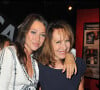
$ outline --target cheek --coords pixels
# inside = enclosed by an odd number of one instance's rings
[[[41,44],[43,44],[45,40],[45,38],[41,38],[40,40]]]
[[[68,46],[70,49],[71,46],[69,42]]]
[[[67,43],[66,48],[67,46],[67,51],[69,51],[71,47],[70,43]]]
[[[66,44],[67,48],[70,48],[71,47],[70,42],[67,42]]]
[[[57,51],[60,47],[60,45],[58,45],[54,43],[53,42],[52,47],[54,50],[55,51]]]
[[[34,35],[33,35],[30,33],[29,32],[26,36],[26,40],[28,41],[32,41],[34,39]]]
[[[25,42],[27,44],[31,44],[31,38],[27,36],[26,35]]]

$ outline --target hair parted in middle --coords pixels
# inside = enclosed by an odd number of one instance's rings
[[[44,44],[44,46],[40,55],[39,59],[42,64],[47,65],[51,64],[53,67],[55,63],[54,56],[54,51],[52,45],[52,37],[54,36],[52,36],[55,29],[57,30],[62,29],[61,33],[62,32],[63,32],[63,36],[64,38],[67,34],[68,35],[71,47],[70,49],[70,51],[73,46],[74,42],[74,36],[72,31],[72,27],[66,22],[61,20],[59,21],[50,23],[48,26],[47,31],[47,35],[46,40]]]
[[[39,21],[39,22],[43,23],[43,24],[45,27],[46,29],[48,24],[47,22],[42,16],[38,14],[32,14],[34,13],[30,14],[24,19],[24,20],[18,27],[18,35],[16,39],[15,45],[17,49],[18,59],[19,57],[20,63],[25,65],[26,60],[25,62],[25,60],[26,56],[24,50],[25,46],[24,48],[26,34],[29,32],[30,28],[35,21]],[[41,49],[41,48],[40,47],[40,49]],[[37,50],[37,52],[38,52],[38,51]]]

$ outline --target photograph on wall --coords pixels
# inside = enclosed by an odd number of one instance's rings
[[[94,44],[95,35],[94,32],[87,32],[86,35],[86,43],[89,44]]]
[[[99,64],[98,63],[98,50],[96,49],[87,49],[86,52],[85,57],[86,55],[86,64],[90,65],[88,64],[93,65]]]
[[[99,51],[100,47],[100,43],[99,45],[100,41],[100,29],[99,25],[100,23],[86,23],[84,24],[84,28],[83,43],[83,59],[85,60],[87,67],[85,75],[85,77],[99,79],[99,69],[100,65],[99,67],[100,57],[100,52]]]

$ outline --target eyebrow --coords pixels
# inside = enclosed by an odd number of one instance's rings
[[[34,30],[32,31],[39,31],[36,29],[30,29],[30,31]],[[42,33],[46,33],[45,30],[44,32],[40,32]]]

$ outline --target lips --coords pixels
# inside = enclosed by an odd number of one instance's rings
[[[60,53],[66,53],[64,51],[60,51]]]
[[[59,51],[59,53],[64,54],[65,54],[65,51]]]
[[[33,43],[34,48],[35,47],[39,47],[40,44],[38,43]]]

